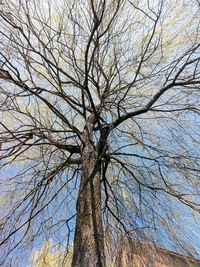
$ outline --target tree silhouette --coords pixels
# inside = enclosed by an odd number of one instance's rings
[[[74,246],[72,266],[106,266],[104,238],[109,234],[114,240],[119,232],[134,239],[184,251],[188,254],[195,250],[189,245],[186,227],[183,222],[185,216],[194,217],[198,226],[199,200],[200,187],[199,180],[199,113],[200,79],[199,6],[198,1],[186,0],[177,1],[161,0],[152,1],[120,0],[71,0],[67,1],[41,0],[1,0],[0,53],[1,65],[0,69],[1,145],[1,228],[2,264],[15,264],[19,252],[26,253],[44,239],[52,238],[53,242],[59,243],[66,252],[73,239]],[[17,259],[22,262],[27,257],[21,257]]]

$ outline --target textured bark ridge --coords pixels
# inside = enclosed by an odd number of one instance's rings
[[[86,147],[83,155],[82,168],[82,177],[78,200],[77,203],[77,222],[76,226],[75,239],[73,260],[72,267],[93,267],[97,266],[100,267],[104,267],[105,265],[103,233],[102,217],[101,213],[100,190],[100,167],[98,163],[97,166],[94,166],[96,161],[96,153],[93,148]]]
[[[105,267],[104,242],[103,225],[102,221],[101,204],[101,190],[100,186],[101,174],[101,165],[98,161],[98,151],[94,146],[91,141],[86,138],[84,146],[81,157],[82,159],[82,175],[78,199],[77,202],[77,217],[75,235],[74,249],[72,267]],[[88,130],[86,136],[89,137]]]

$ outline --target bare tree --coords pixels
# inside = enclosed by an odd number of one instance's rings
[[[198,1],[186,0],[172,1],[168,0],[144,1],[128,0],[59,0],[3,0],[1,4],[0,19],[0,69],[1,89],[0,104],[1,113],[0,132],[2,177],[1,182],[1,238],[2,254],[1,263],[13,265],[20,250],[25,254],[44,240],[50,238],[67,253],[67,248],[74,238],[73,267],[106,266],[104,238],[110,233],[114,240],[117,232],[125,233],[131,238],[181,250],[191,253],[186,228],[183,223],[184,216],[193,216],[198,221],[200,188],[199,177],[200,164],[199,157],[199,117],[200,77],[199,8]],[[18,259],[22,262],[26,257]]]

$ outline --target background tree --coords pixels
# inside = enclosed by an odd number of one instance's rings
[[[114,241],[117,237],[117,232],[121,232],[135,239],[160,245],[173,249],[183,250],[188,254],[195,251],[190,245],[184,217],[194,217],[197,223],[192,229],[193,233],[198,227],[199,199],[199,110],[200,80],[199,1],[185,0],[174,1],[164,0],[149,1],[121,0],[77,0],[73,1],[35,0],[7,0],[1,2],[0,50],[1,108],[1,166],[2,170],[1,185],[1,263],[16,266],[17,256],[20,251],[25,256],[18,258],[22,265],[31,249],[50,238],[67,252],[68,247],[74,238],[73,266],[105,266],[104,230],[109,231]]]
[[[50,240],[46,242],[45,242],[39,251],[38,250],[34,250],[32,253],[31,267],[57,267],[64,266],[69,267],[71,266],[72,256],[72,246],[69,250],[68,254],[66,255],[55,247],[53,245],[51,240]]]

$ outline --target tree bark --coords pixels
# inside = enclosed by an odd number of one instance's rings
[[[82,175],[78,198],[77,203],[77,214],[75,234],[74,249],[72,267],[105,267],[104,239],[103,226],[101,208],[101,189],[100,185],[101,175],[101,166],[98,162],[98,154],[94,147],[91,143],[86,143],[82,153]]]

